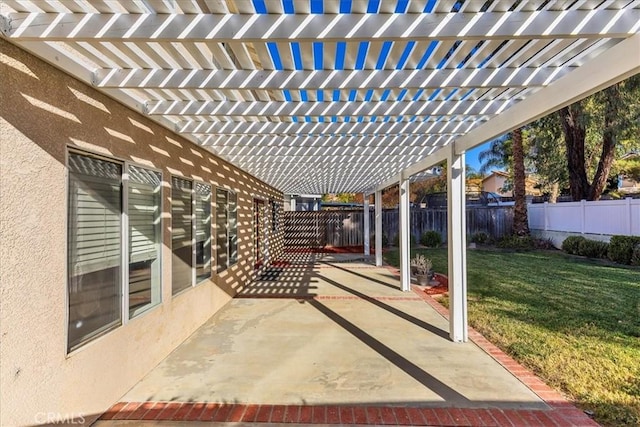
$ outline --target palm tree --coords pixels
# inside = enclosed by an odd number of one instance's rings
[[[480,173],[485,174],[490,173],[492,169],[507,169],[511,166],[512,148],[512,142],[508,134],[495,139],[490,142],[489,148],[479,153],[478,160],[481,162]]]
[[[509,134],[491,141],[489,148],[481,152],[478,157],[481,162],[481,172],[488,172],[494,168],[507,169],[511,175],[511,182],[506,186],[512,186],[515,201],[514,210],[514,215],[513,234],[520,236],[528,236],[530,233],[528,226],[528,215],[526,201],[524,150],[522,128],[518,128]]]
[[[515,201],[514,210],[514,214],[513,233],[518,236],[527,236],[531,234],[528,226],[528,214],[526,200],[524,152],[523,142],[522,127],[511,132],[512,148],[513,192]]]

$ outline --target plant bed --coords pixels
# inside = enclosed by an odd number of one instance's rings
[[[427,295],[442,295],[448,293],[448,280],[447,276],[438,273],[434,273],[434,277],[430,282],[428,286],[421,287]]]

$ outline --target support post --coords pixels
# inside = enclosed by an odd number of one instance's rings
[[[375,206],[375,254],[376,266],[382,266],[382,204],[382,190],[375,191],[375,201],[374,199]]]
[[[448,182],[447,188],[448,210],[448,264],[450,307],[450,338],[455,342],[464,342],[468,341],[467,318],[467,285],[466,262],[466,219],[465,186],[465,153],[455,153],[455,142],[445,149],[449,149],[447,178]]]
[[[369,195],[365,193],[363,196],[363,206],[364,210],[363,215],[364,215],[363,219],[364,219],[363,223],[364,227],[364,254],[367,258],[370,254],[370,223],[369,200]]]
[[[400,175],[400,186],[399,225],[400,263],[401,287],[402,291],[410,291],[411,288],[410,263],[410,183],[407,177]]]

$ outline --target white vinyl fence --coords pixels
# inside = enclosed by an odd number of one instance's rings
[[[640,235],[640,199],[627,198],[620,200],[585,201],[575,202],[532,204],[528,204],[529,225],[531,229],[536,230],[580,233],[587,234],[622,235]]]

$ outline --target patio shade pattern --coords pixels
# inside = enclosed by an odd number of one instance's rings
[[[486,123],[640,31],[640,1],[620,0],[199,0],[24,0],[4,0],[0,5],[0,25],[3,36],[138,111],[289,194],[313,194],[368,191],[398,173]]]

